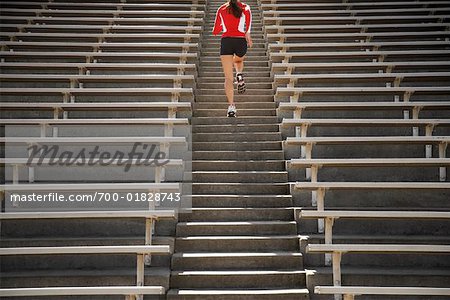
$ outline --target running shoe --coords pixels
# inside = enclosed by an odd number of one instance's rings
[[[237,88],[238,94],[242,94],[245,93],[246,89],[246,86],[243,75],[242,73],[237,73],[236,76]]]

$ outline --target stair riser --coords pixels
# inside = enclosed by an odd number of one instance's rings
[[[306,282],[306,275],[302,273],[300,274],[291,274],[247,275],[237,275],[233,276],[219,275],[215,276],[205,275],[186,275],[182,276],[176,275],[172,275],[171,280],[171,287],[180,288],[259,288],[263,287],[268,288],[296,288],[300,286],[305,286]]]
[[[202,89],[196,92],[197,95],[224,95],[224,90],[223,85],[222,87],[207,89]],[[253,96],[266,95],[273,95],[272,89],[252,89],[249,87],[247,87],[245,93],[246,93]],[[237,93],[237,86],[235,83],[234,88],[236,95]]]
[[[234,97],[234,101],[237,102],[274,102],[274,96],[270,95],[261,95],[257,97],[247,94],[248,95],[243,95],[235,94]],[[222,95],[196,95],[195,100],[197,102],[216,102],[227,103],[227,99],[224,93],[220,94]]]
[[[232,124],[230,125],[237,124],[271,124],[278,123],[278,118],[274,116],[272,117],[251,117],[245,118],[247,117],[231,118],[225,117],[213,118],[207,117],[199,118],[195,117],[191,119],[193,125],[213,125]]]
[[[238,142],[243,141],[241,142],[262,141],[280,141],[281,139],[279,133],[253,133],[243,134],[245,133],[239,134],[221,134],[197,133],[193,135],[193,142],[219,142],[223,141]]]
[[[239,252],[252,251],[259,252],[282,251],[298,251],[298,238],[270,238],[254,240],[252,239],[235,239],[231,238],[226,240],[220,239],[207,239],[207,238],[200,240],[189,240],[178,238],[176,242],[177,247],[177,251],[182,252]]]
[[[183,222],[190,221],[190,222],[211,221],[211,222],[216,221],[224,222],[229,221],[264,221],[271,220],[275,221],[279,220],[284,221],[292,221],[294,215],[293,210],[287,209],[256,209],[241,211],[243,210],[223,210],[219,209],[213,210],[195,210],[190,213],[184,213],[179,215],[179,220]]]
[[[262,225],[264,224],[252,225],[251,224],[245,225],[213,225],[215,226],[207,225],[191,225],[187,226],[180,223],[177,228],[177,237],[190,236],[198,236],[221,235],[233,236],[234,235],[282,235],[297,234],[296,226],[292,223],[288,223],[286,224],[278,224],[276,225],[272,224]]]
[[[210,57],[216,57],[219,55],[220,55],[219,47],[216,48],[202,49],[201,55],[205,58]],[[265,50],[261,50],[257,49],[258,50],[251,50],[246,53],[246,59],[251,59],[257,57],[263,57],[267,56],[267,54]]]
[[[272,79],[268,77],[267,78],[255,77],[250,77],[246,75],[247,70],[248,71],[252,71],[260,73],[261,72],[266,72],[270,71],[269,67],[246,67],[244,72],[245,80],[246,84],[252,84],[256,83],[261,84],[270,84],[272,87]],[[222,88],[224,83],[224,78],[217,78],[203,77],[199,77],[197,80],[198,85],[203,84],[216,84],[220,83]],[[218,72],[222,72],[222,67],[220,66],[216,66],[218,67],[206,67],[202,68],[203,71]]]
[[[206,90],[208,93],[205,94],[212,94],[208,92],[214,89],[220,89],[220,92],[224,93],[223,92],[224,86],[223,82],[219,82],[215,83],[201,83],[197,85],[198,90],[199,89]],[[245,80],[246,82],[246,87],[252,95],[256,94],[251,92],[251,91],[260,89],[260,90],[264,89],[268,90],[272,90],[272,84],[270,83],[250,83]]]
[[[268,67],[269,65],[268,61],[266,60],[269,59],[265,56],[256,56],[254,57],[247,57],[244,62],[244,66],[255,66]],[[200,58],[200,62],[201,66],[217,66],[218,62],[218,57],[202,57],[204,58]]]
[[[202,77],[206,77],[212,79],[218,78],[222,79],[222,82],[224,80],[224,76],[220,66],[218,68],[216,63],[216,70],[210,71],[207,69],[205,69],[206,71],[199,70],[199,76]],[[250,76],[255,77],[259,75],[259,76],[265,80],[266,78],[270,78],[271,74],[270,75],[270,71],[251,71],[247,69],[245,69],[245,76]],[[261,64],[258,66],[261,67],[268,68],[267,65]],[[215,66],[213,65],[215,64],[209,63],[207,64],[211,67]]]
[[[254,142],[250,143],[232,142],[211,143],[207,142],[193,142],[192,147],[193,151],[239,151],[243,150],[248,151],[276,150],[282,150],[282,145],[281,141],[269,141],[265,142]]]
[[[193,159],[198,160],[233,160],[237,161],[258,160],[282,160],[284,157],[282,151],[268,152],[260,152],[256,151],[248,152],[228,152],[213,151],[209,152],[193,152]]]
[[[196,133],[212,133],[216,132],[217,133],[246,132],[250,133],[255,132],[277,132],[278,130],[278,125],[267,125],[251,126],[253,125],[245,126],[228,126],[224,125],[220,126],[220,125],[216,126],[212,125],[211,126],[207,126],[199,127],[200,126],[193,127],[193,132]]]
[[[236,109],[243,110],[250,110],[248,109],[255,110],[276,110],[276,104],[272,102],[242,102],[240,103],[236,103]],[[197,103],[193,103],[193,109],[196,110],[205,110],[228,109],[228,103],[206,102],[199,103],[201,102]],[[218,129],[223,127],[219,126],[214,128]],[[276,131],[279,131],[278,127]]]
[[[280,197],[274,196],[262,197],[257,195],[255,196],[239,196],[235,197],[219,196],[210,197],[206,196],[192,196],[192,203],[193,207],[219,207],[234,207],[243,208],[254,207],[252,208],[261,207],[281,207],[292,206],[291,198],[288,196]]]
[[[215,42],[203,43],[204,47],[200,48],[205,51],[217,51],[220,47],[221,43],[217,41]],[[248,51],[248,53],[252,53],[253,51],[267,49],[266,44],[264,43],[253,43],[252,47],[250,51]]]
[[[206,173],[200,174],[195,172],[192,177],[194,182],[240,182],[244,183],[261,182],[287,182],[287,173],[275,174],[268,173],[262,174],[255,173],[245,174],[242,173],[238,175],[234,173],[229,174],[223,173],[214,173],[216,174]]]
[[[253,162],[245,161],[222,162],[218,161],[203,161],[198,160],[198,161],[193,162],[193,169],[197,171],[262,171],[266,170],[271,171],[284,171],[283,162],[279,161],[251,161]]]
[[[237,112],[238,117],[243,116],[276,116],[276,111],[272,109],[238,109]],[[227,109],[219,110],[221,109],[213,109],[215,110],[210,109],[200,110],[201,109],[194,111],[194,116],[197,117],[216,117],[227,116]]]
[[[256,195],[260,194],[269,195],[286,194],[288,191],[288,186],[284,184],[282,185],[267,184],[265,185],[239,184],[231,184],[231,183],[227,185],[203,184],[202,185],[193,183],[192,190],[193,194],[226,194],[237,194]]]
[[[232,293],[234,294],[222,295],[218,294],[210,295],[168,295],[167,298],[169,300],[309,300],[309,295],[306,293],[301,293],[297,294],[293,293],[283,294],[285,293],[271,294],[258,294],[252,295],[246,294],[240,295]]]
[[[172,269],[175,270],[263,270],[284,269],[288,269],[294,266],[302,268],[302,256],[277,256],[267,257],[263,256],[259,257],[248,257],[244,256],[240,257],[235,257],[233,256],[229,257],[225,256],[226,257],[212,258],[203,257],[199,258],[184,257],[174,256],[172,259]]]

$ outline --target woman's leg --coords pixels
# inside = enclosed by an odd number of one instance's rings
[[[238,93],[241,94],[245,93],[246,87],[243,75],[242,73],[244,68],[244,63],[245,55],[241,57],[237,55],[235,55],[233,59],[234,65],[236,71],[236,75],[237,89]]]
[[[234,100],[233,71],[233,55],[221,55],[221,60],[224,74],[225,80],[224,84],[225,92],[228,102],[230,105],[234,105]]]
[[[245,56],[241,57],[234,55],[233,62],[234,62],[234,66],[236,71],[236,74],[241,73],[243,72],[244,66],[244,62]]]

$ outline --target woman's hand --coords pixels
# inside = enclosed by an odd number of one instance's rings
[[[252,39],[249,32],[248,31],[245,35],[246,40],[247,42],[248,48],[252,48],[252,47],[253,44]]]

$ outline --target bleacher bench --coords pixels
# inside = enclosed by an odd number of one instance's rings
[[[384,295],[407,296],[450,296],[450,288],[420,287],[403,287],[359,286],[315,286],[314,292],[317,294],[321,294],[328,295],[332,294],[339,295],[344,295],[344,300],[351,300],[355,299],[355,296],[364,295]]]

